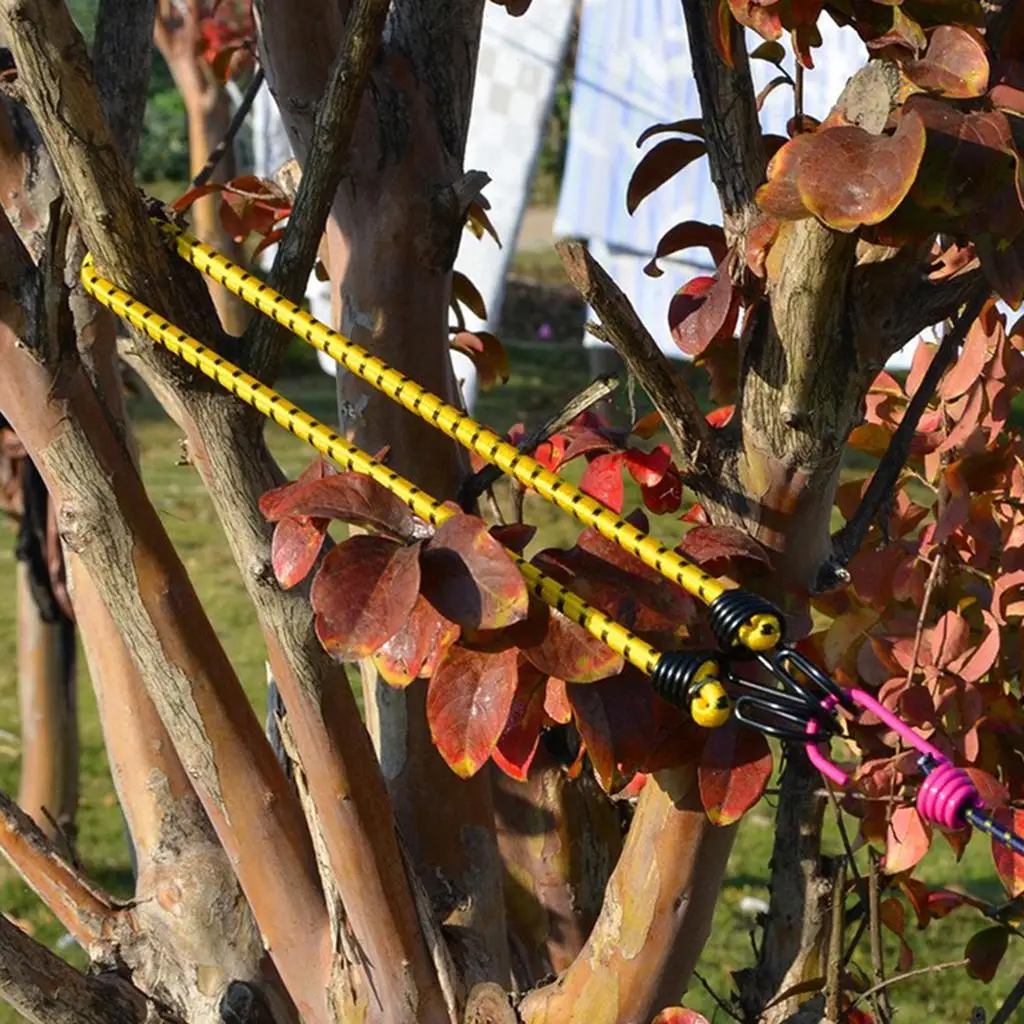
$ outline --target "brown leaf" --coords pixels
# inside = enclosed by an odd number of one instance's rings
[[[459,515],[445,521],[423,551],[423,594],[443,616],[464,627],[477,630],[502,628],[525,619],[529,607],[528,594],[524,580],[508,554],[497,540],[489,534],[486,524],[478,518],[467,515]]]
[[[628,212],[632,215],[644,199],[689,164],[705,154],[707,148],[703,142],[683,139],[668,139],[658,144],[645,155],[635,169],[628,185],[626,203]]]
[[[1003,925],[983,929],[972,936],[965,947],[965,956],[968,960],[967,972],[970,977],[988,983],[992,981],[1008,948],[1009,932]]]
[[[638,139],[636,144],[638,149],[648,140],[656,135],[670,133],[687,134],[702,139],[704,138],[704,127],[703,120],[698,118],[691,118],[669,123],[659,123],[645,129]]]
[[[455,645],[433,676],[428,687],[426,710],[433,742],[448,765],[464,779],[473,776],[490,757],[506,725],[517,685],[517,651],[513,648],[494,653],[471,650]]]
[[[557,724],[567,725],[572,719],[572,710],[568,697],[566,684],[562,679],[550,678],[547,682],[544,704],[545,713]]]
[[[311,591],[311,599],[316,618],[316,634],[327,651],[344,661],[369,657],[394,635],[410,614],[416,602],[420,583],[419,545],[403,546],[381,537],[359,534],[338,545],[328,553],[314,581]]]
[[[766,567],[771,565],[770,557],[762,545],[748,535],[732,527],[724,526],[696,526],[684,536],[676,550],[684,557],[712,573],[719,566],[736,561],[759,564]]]
[[[984,39],[977,30],[957,25],[947,24],[939,26],[930,32],[927,49],[921,59],[905,63],[903,69],[909,79],[922,89],[951,98],[964,99],[980,97],[985,93],[989,78],[989,65]]]
[[[485,302],[477,289],[466,275],[458,271],[452,271],[452,297],[468,308],[476,316],[481,320],[487,320],[487,314]]]
[[[894,211],[910,190],[925,149],[925,128],[920,118],[909,112],[902,119],[893,136],[873,135],[857,127],[835,127],[807,136],[811,141],[797,173],[797,189],[804,206],[826,224],[836,230],[851,231],[860,226],[880,223]],[[843,168],[843,173],[836,174],[836,168]]]
[[[431,533],[429,525],[418,519],[400,499],[368,477],[355,473],[343,473],[306,483],[289,484],[268,493],[260,499],[260,510],[271,523],[290,516],[303,516],[339,521],[385,533],[397,540],[421,539]]]

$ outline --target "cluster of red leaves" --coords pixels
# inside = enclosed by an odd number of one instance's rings
[[[275,226],[288,216],[291,210],[291,201],[281,188],[273,183],[253,175],[243,175],[226,182],[210,182],[188,191],[173,204],[173,210],[182,214],[195,202],[203,197],[216,194],[220,196],[219,214],[224,228],[237,244],[243,243],[254,234],[262,237],[252,255],[257,255],[280,240],[284,229]]]
[[[1020,619],[1024,618],[1024,438],[1011,418],[1011,399],[1024,383],[1024,336],[1008,330],[993,303],[972,327],[959,360],[944,374],[936,397],[919,422],[908,463],[885,522],[875,527],[850,565],[852,586],[813,601],[816,628],[806,648],[844,685],[865,687],[968,772],[995,817],[1016,831],[1024,832],[1024,731],[1019,682],[1024,656]],[[849,740],[859,762],[844,808],[858,819],[861,838],[883,849],[885,869],[909,901],[920,928],[958,908],[992,909],[960,893],[930,890],[911,875],[938,836],[960,856],[972,836],[970,827],[949,834],[923,821],[912,803],[922,776],[914,754],[874,716],[865,715],[849,728]],[[877,377],[867,401],[865,421],[851,434],[850,447],[880,458],[934,355],[935,346],[921,345],[904,387],[885,371]],[[1006,947],[1007,927],[996,923],[975,935],[965,952],[971,975],[989,981]],[[994,865],[1011,898],[1024,894],[1024,860],[993,842]],[[883,922],[901,938],[901,966],[908,967],[913,955],[904,940],[905,908],[897,896],[883,901]],[[853,515],[868,481],[859,477],[840,485],[836,504],[846,519]]]
[[[199,30],[200,36],[201,58],[210,65],[218,81],[224,83],[234,76],[251,67],[255,50],[255,25],[253,17],[251,0],[214,0],[200,6]]]
[[[978,259],[996,293],[1015,307],[1024,299],[1024,174],[1020,138],[1024,106],[1024,66],[1019,47],[1007,43],[1001,53],[993,53],[978,28],[983,12],[980,4],[930,5],[925,2],[837,4],[720,0],[725,28],[731,16],[768,39],[751,56],[777,65],[780,73],[769,88],[794,84],[781,65],[785,53],[775,40],[788,30],[798,57],[810,63],[808,45],[819,44],[815,23],[824,9],[842,23],[853,22],[872,52],[886,56],[899,69],[901,101],[882,134],[872,134],[845,119],[837,109],[821,124],[807,116],[790,121],[789,138],[765,136],[769,179],[757,195],[763,216],[749,233],[745,257],[750,273],[767,285],[780,271],[796,220],[814,217],[831,227],[888,246],[918,245],[938,232],[958,240],[944,255],[940,273],[951,275]],[[761,300],[755,287],[742,296],[729,274],[724,234],[719,226],[690,221],[674,225],[660,241],[646,273],[660,276],[659,260],[690,248],[706,248],[717,270],[684,283],[668,309],[669,326],[679,348],[709,372],[714,400],[726,405],[735,393],[738,356],[734,336],[743,302],[750,309]],[[627,207],[632,213],[647,196],[707,151],[700,119],[651,126],[637,144],[665,135],[639,161],[627,190]],[[1011,42],[1022,34],[1018,29],[1005,34]]]
[[[341,660],[371,658],[386,683],[402,688],[417,678],[428,678],[427,714],[435,745],[454,771],[470,777],[490,758],[511,777],[525,780],[544,730],[571,725],[580,745],[571,775],[589,766],[607,792],[635,791],[646,772],[698,761],[700,789],[710,819],[723,824],[735,821],[760,798],[772,771],[771,751],[762,735],[730,726],[708,735],[655,694],[648,679],[567,617],[530,597],[509,550],[521,556],[535,531],[524,525],[488,528],[479,518],[457,513],[436,529],[415,517],[397,497],[367,478],[351,473],[333,473],[319,460],[300,479],[264,496],[260,508],[274,527],[273,568],[282,586],[295,587],[318,565],[332,520],[371,530],[331,547],[318,566],[310,588],[318,636],[326,649]],[[689,595],[590,529],[571,548],[539,550],[531,563],[663,651],[713,642]],[[680,477],[663,445],[647,452],[626,442],[652,427],[651,422],[619,435],[587,413],[543,446],[537,457],[554,468],[579,457],[590,460],[584,479],[590,492],[621,510],[624,473],[638,481],[645,500],[660,512],[680,510]],[[691,526],[679,550],[712,571],[743,575],[768,569],[768,557],[758,545],[735,531],[711,526],[692,510],[683,516]],[[647,530],[647,517],[638,510],[629,518]]]

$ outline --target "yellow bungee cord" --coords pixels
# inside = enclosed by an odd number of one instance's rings
[[[403,501],[415,515],[437,527],[459,512],[447,507],[271,389],[174,325],[97,273],[91,253],[82,264],[82,280],[86,290],[107,308],[247,404],[347,470],[369,477]],[[661,652],[515,553],[506,549],[533,595],[578,624],[650,678],[660,696],[685,709],[699,726],[712,729],[725,723],[731,715],[731,704],[721,681],[721,668],[715,656],[707,652]]]
[[[174,241],[177,253],[201,272],[306,342],[488,462],[628,552],[708,605],[709,621],[723,650],[744,648],[756,654],[771,651],[784,639],[781,613],[770,602],[740,589],[730,580],[713,577],[628,522],[490,430],[295,305],[246,270],[171,222],[159,221],[161,227]],[[103,289],[115,287],[96,276],[95,283],[86,287],[103,302]]]

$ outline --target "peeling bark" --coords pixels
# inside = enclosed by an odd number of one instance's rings
[[[504,894],[516,976],[524,990],[536,979],[567,970],[583,947],[596,920],[609,877],[622,849],[621,821],[618,810],[586,773],[574,781],[541,747],[536,755],[527,783],[518,783],[497,771],[493,772],[499,849],[505,870]]]
[[[78,798],[78,738],[75,693],[75,625],[61,613],[54,622],[45,622],[28,581],[29,567],[19,562],[17,576],[18,635],[18,691],[20,710],[22,755],[18,802],[49,838],[55,838],[58,830],[68,843],[73,843],[75,836],[75,815]]]
[[[644,787],[622,854],[610,880],[598,920],[584,948],[568,971],[556,982],[530,993],[519,1006],[520,1017],[527,1024],[644,1024],[664,1007],[678,1004],[710,930],[712,914],[737,828],[712,826],[703,808],[697,789],[696,766],[657,773]]]

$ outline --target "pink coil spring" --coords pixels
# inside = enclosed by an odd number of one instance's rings
[[[929,772],[919,788],[916,805],[918,811],[924,819],[951,831],[965,825],[964,812],[969,807],[980,807],[982,802],[975,786],[965,771],[948,761],[944,761]]]

